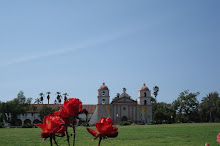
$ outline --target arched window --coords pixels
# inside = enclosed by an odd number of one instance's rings
[[[31,120],[30,119],[26,119],[24,122],[24,124],[31,124]]]
[[[22,126],[22,121],[20,119],[16,119],[15,124],[15,126]]]
[[[146,97],[146,92],[144,92],[144,97]]]
[[[147,101],[145,99],[144,101],[144,105],[147,105]]]
[[[103,91],[102,94],[102,96],[105,96],[105,91]]]
[[[105,99],[103,99],[102,102],[102,104],[105,104]]]

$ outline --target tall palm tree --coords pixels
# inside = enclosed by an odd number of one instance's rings
[[[70,96],[66,93],[62,94],[64,95],[64,101],[68,100],[67,99],[67,96]]]
[[[34,103],[36,104],[40,104],[41,102],[40,98],[36,98]]]
[[[40,99],[43,105],[43,97],[45,96],[44,93],[40,93],[39,96],[40,94]]]
[[[49,103],[50,97],[49,93],[50,94],[52,93],[50,92],[46,92],[47,95],[48,93],[47,97],[48,101],[48,105]]]
[[[57,97],[57,102],[61,103],[62,99],[61,92],[58,92],[56,93]]]
[[[62,96],[60,94],[59,102],[58,100],[59,104],[61,104],[62,100]]]

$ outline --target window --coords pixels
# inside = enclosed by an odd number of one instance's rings
[[[102,104],[105,104],[105,99],[103,99],[102,102]]]
[[[145,99],[144,101],[144,105],[147,105],[147,101]]]
[[[105,96],[105,91],[103,91],[102,94],[102,96]]]
[[[146,92],[144,92],[144,97],[146,97]]]

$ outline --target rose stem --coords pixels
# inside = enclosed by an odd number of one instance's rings
[[[55,139],[55,134],[53,138],[55,143],[57,146],[58,146],[58,144]]]
[[[101,134],[99,138],[99,142],[98,146],[100,146],[102,138]]]
[[[50,145],[53,146],[52,141],[52,136],[50,136]]]
[[[75,145],[75,128],[74,124],[75,122],[75,118],[72,122],[73,128],[73,146]]]
[[[66,131],[66,132],[68,144],[68,146],[70,146],[69,138],[68,131],[68,127]]]

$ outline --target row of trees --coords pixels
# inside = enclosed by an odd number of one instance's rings
[[[199,94],[199,92],[195,93],[191,93],[187,90],[188,91],[181,92],[178,98],[171,104],[169,104],[164,102],[160,102],[156,103],[155,101],[152,105],[153,107],[153,120],[154,120],[158,123],[164,123],[162,122],[169,123],[174,123],[179,122],[183,123],[192,122],[220,122],[220,98],[218,93],[216,92],[209,93],[207,96],[202,99],[201,103],[198,102],[197,97]]]
[[[17,96],[18,97],[10,101],[5,102],[1,102],[0,100],[0,121],[10,122],[13,126],[14,125],[18,115],[23,114],[24,114],[26,110],[30,108],[30,103],[31,105],[32,98],[27,98],[24,96],[24,92],[22,91],[20,91]]]
[[[39,94],[40,98],[36,98],[34,103],[39,104],[43,104],[43,102],[45,95],[44,93],[41,93]],[[55,98],[54,104],[58,104],[57,103],[61,104],[62,100],[62,97],[61,92],[56,92],[55,96],[56,95],[57,95],[56,100]],[[47,96],[48,103],[49,105],[50,97],[51,92],[46,92]],[[67,96],[70,96],[66,93],[63,94],[64,98],[64,102],[65,101],[67,100]]]
[[[24,114],[25,114],[27,110],[37,111],[37,107],[35,105],[31,105],[32,99],[33,98],[26,98],[23,91],[20,91],[17,96],[18,97],[13,99],[13,100],[5,102],[1,102],[0,100],[0,122],[4,122],[8,123],[8,121],[11,125],[15,125],[17,119],[19,115]],[[52,108],[45,105],[39,110],[39,116],[42,121],[44,119],[42,118],[46,115],[53,113],[58,110],[59,110],[60,107],[59,106],[55,109],[52,109]],[[62,95],[64,95],[64,100],[68,100],[67,99],[68,94],[66,93]],[[59,97],[56,98],[61,98],[60,92],[57,92],[59,96]],[[51,93],[47,92],[48,95]],[[33,112],[34,116],[36,115]],[[41,92],[40,95],[42,95]],[[49,105],[49,102],[48,103]]]

